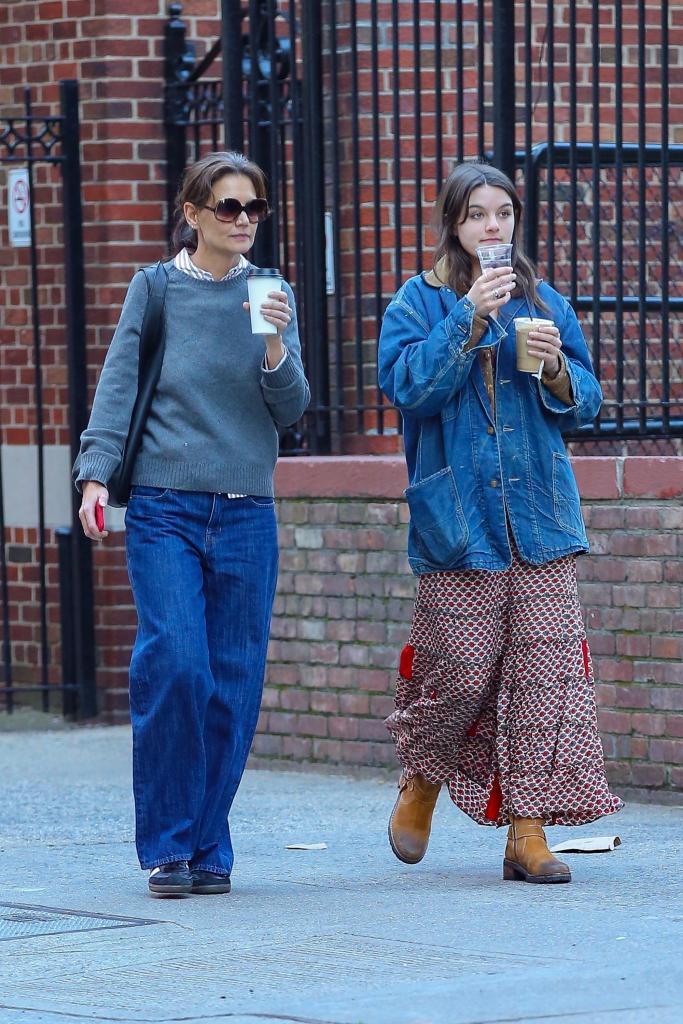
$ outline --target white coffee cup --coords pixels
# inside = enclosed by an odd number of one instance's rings
[[[277,327],[265,319],[261,311],[261,307],[269,298],[269,293],[282,291],[283,278],[278,269],[270,268],[252,268],[247,274],[248,298],[250,306],[250,313],[252,333],[257,334],[277,334]]]
[[[528,334],[542,326],[554,326],[554,321],[548,319],[517,317],[514,321],[516,336],[516,367],[518,371],[534,374],[540,378],[544,364],[543,359],[528,354]]]

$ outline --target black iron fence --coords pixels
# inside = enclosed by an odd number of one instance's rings
[[[401,282],[427,265],[433,240],[429,228],[431,209],[442,180],[454,162],[484,156],[517,178],[526,200],[525,239],[544,277],[567,293],[579,313],[606,396],[602,412],[582,440],[683,438],[683,392],[680,284],[671,269],[679,261],[677,225],[683,214],[682,146],[673,144],[672,125],[680,121],[681,101],[671,90],[669,67],[683,62],[683,30],[673,26],[669,2],[601,5],[533,0],[392,0],[289,0],[223,0],[223,34],[198,63],[185,36],[181,4],[171,4],[167,35],[166,115],[169,197],[173,195],[185,162],[220,144],[245,149],[269,171],[276,215],[255,259],[279,263],[296,286],[313,399],[298,445],[309,451],[354,450],[354,436],[363,449],[383,450],[401,426],[376,386],[376,341],[385,305]],[[220,77],[207,78],[223,51]]]
[[[0,386],[3,409],[1,435],[3,458],[0,466],[0,600],[2,631],[0,666],[0,708],[11,712],[17,704],[35,704],[46,712],[55,708],[82,718],[96,714],[91,549],[78,524],[78,501],[74,491],[70,526],[54,529],[47,525],[46,471],[56,437],[54,426],[46,443],[46,419],[53,425],[67,415],[71,454],[75,458],[81,432],[87,422],[83,260],[79,139],[78,82],[65,80],[60,86],[60,114],[33,114],[30,89],[26,89],[24,114],[0,119],[0,168],[26,167],[30,234],[28,248],[13,248],[6,242],[0,276],[8,311],[17,300],[12,298],[12,286],[27,280],[31,315],[26,327],[6,314],[0,356]],[[55,290],[62,290],[61,345],[68,371],[67,386],[59,414],[53,415],[60,399],[54,393],[46,401],[44,320],[49,312],[51,325],[57,323],[53,310]],[[42,199],[52,196],[51,178],[41,173],[48,167],[61,171],[61,248],[50,254],[51,309],[41,305],[41,255],[46,250],[41,235],[52,237]],[[9,525],[6,514],[12,491],[19,489],[35,499],[35,522]],[[35,455],[36,474],[18,476],[12,455],[18,448]],[[28,331],[31,339],[30,357],[23,353]],[[15,467],[9,480],[7,466]],[[33,509],[32,499],[24,504]]]
[[[671,247],[678,245],[674,227],[683,210],[683,145],[669,145],[665,151],[659,144],[615,144],[557,143],[551,148],[545,143],[533,149],[527,188],[527,247],[535,261],[545,262],[549,278],[570,300],[592,342],[592,355],[606,400],[594,425],[574,437],[618,438],[666,438],[683,436],[683,348],[680,335],[683,285],[671,271]]]

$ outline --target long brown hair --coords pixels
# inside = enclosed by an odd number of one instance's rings
[[[267,198],[267,191],[265,174],[258,165],[240,153],[224,151],[211,153],[189,166],[185,172],[175,202],[174,216],[175,224],[172,237],[171,248],[174,256],[185,247],[192,253],[197,249],[197,233],[186,221],[183,210],[188,201],[199,208],[210,201],[214,184],[226,175],[243,175],[251,181],[257,198]]]
[[[467,162],[458,165],[451,171],[442,188],[437,201],[435,226],[439,236],[433,262],[435,272],[437,263],[445,257],[448,270],[448,284],[459,297],[469,292],[472,282],[472,259],[453,232],[454,226],[463,223],[468,213],[469,197],[475,188],[485,185],[502,189],[508,195],[513,206],[514,220],[512,264],[517,277],[517,285],[529,302],[547,311],[546,306],[538,295],[536,268],[523,251],[520,226],[523,206],[512,181],[499,169],[483,163]]]

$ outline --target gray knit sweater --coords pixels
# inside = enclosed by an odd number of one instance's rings
[[[223,282],[197,280],[167,263],[169,276],[165,304],[165,352],[162,370],[133,474],[133,484],[201,491],[270,495],[278,448],[277,425],[291,425],[301,417],[311,397],[301,361],[296,312],[282,339],[289,354],[275,370],[264,372],[265,338],[251,333],[249,316],[241,306],[247,298],[246,273]],[[138,272],[132,279],[99,381],[88,426],[81,436],[81,449],[73,470],[76,484],[92,479],[106,484],[121,459],[137,389],[139,337],[148,291],[144,273]],[[291,288],[284,284],[291,308],[296,309]]]

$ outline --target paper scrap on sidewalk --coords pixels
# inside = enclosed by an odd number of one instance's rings
[[[327,844],[323,843],[295,843],[291,844],[287,844],[285,848],[292,850],[303,850],[308,851],[323,850],[327,849]]]
[[[602,837],[594,837],[578,838],[557,844],[550,848],[550,852],[555,853],[564,853],[577,852],[581,853],[604,852],[609,852],[621,845],[621,839],[617,836],[604,836]]]

